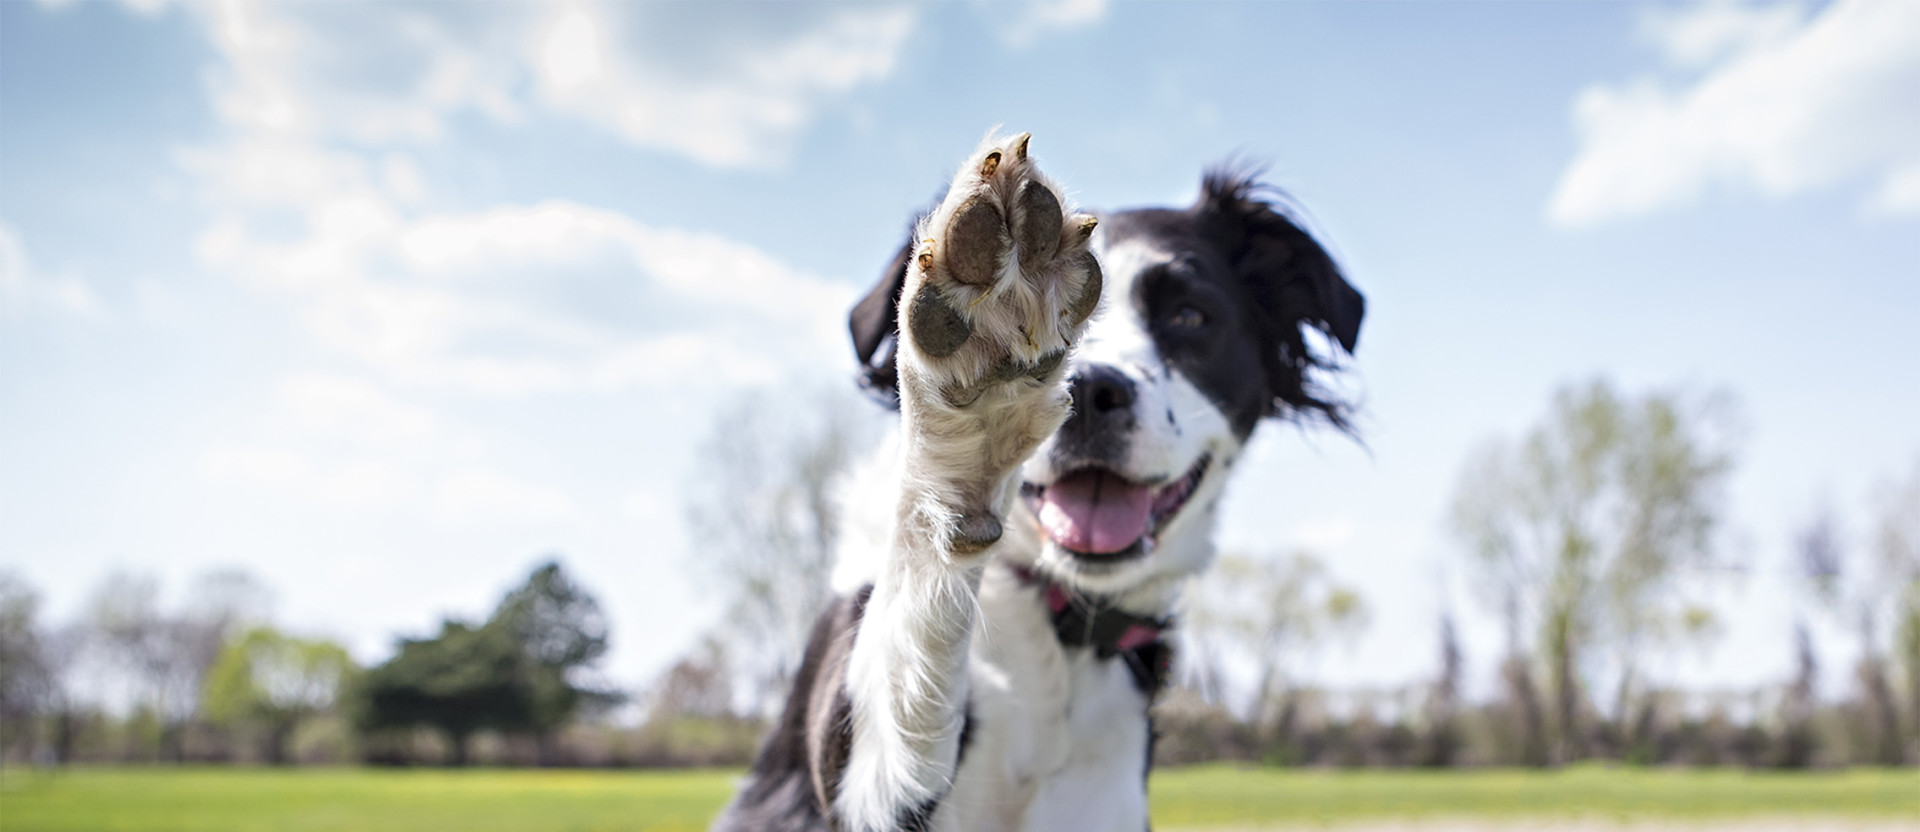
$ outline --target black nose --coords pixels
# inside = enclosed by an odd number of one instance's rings
[[[1070,393],[1074,412],[1086,418],[1100,420],[1130,412],[1135,396],[1134,383],[1115,367],[1096,364],[1079,368],[1070,379]]]
[[[1120,469],[1127,463],[1135,424],[1134,405],[1137,391],[1134,382],[1113,365],[1090,364],[1075,368],[1069,380],[1071,413],[1056,436],[1056,443],[1050,455],[1055,469],[1063,472],[1091,465]]]

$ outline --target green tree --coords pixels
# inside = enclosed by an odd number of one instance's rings
[[[532,694],[519,647],[505,631],[448,620],[434,639],[402,640],[394,657],[368,671],[360,680],[356,725],[365,732],[430,726],[446,735],[452,748],[452,765],[466,765],[471,736],[482,729],[517,730],[530,726]]]
[[[342,688],[356,668],[345,648],[328,640],[291,637],[271,627],[254,627],[224,647],[208,678],[203,707],[208,719],[236,728],[254,728],[260,731],[262,758],[275,765],[290,762],[289,743],[303,721],[334,707]]]
[[[533,735],[546,749],[551,733],[571,720],[584,706],[616,701],[618,697],[589,685],[581,677],[606,652],[608,627],[597,602],[553,561],[536,568],[525,584],[507,595],[484,625],[476,626],[448,619],[434,639],[402,640],[395,656],[364,674],[359,689],[356,723],[364,732],[423,726],[439,729],[450,739],[454,765],[464,765],[469,755],[469,739],[481,729]]]
[[[1726,477],[1733,464],[1734,418],[1725,396],[1696,397],[1666,391],[1625,398],[1603,379],[1558,390],[1545,420],[1515,444],[1498,439],[1479,448],[1467,463],[1455,493],[1451,523],[1491,591],[1487,599],[1507,621],[1510,675],[1529,675],[1519,658],[1531,652],[1544,663],[1558,738],[1552,756],[1564,761],[1586,755],[1580,713],[1587,696],[1582,669],[1602,647],[1610,647],[1618,675],[1613,714],[1622,722],[1639,685],[1639,654],[1654,640],[1710,629],[1711,620],[1702,609],[1685,607],[1676,589],[1683,570],[1712,563]],[[1529,719],[1527,745],[1536,750],[1545,747],[1539,722]],[[1531,689],[1531,679],[1509,680],[1515,690]]]

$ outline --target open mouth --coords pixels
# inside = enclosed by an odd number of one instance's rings
[[[1172,520],[1190,499],[1210,463],[1210,455],[1203,455],[1183,476],[1157,487],[1131,481],[1108,469],[1096,467],[1078,469],[1045,486],[1029,483],[1022,485],[1022,495],[1040,523],[1043,534],[1064,550],[1081,559],[1116,561],[1151,553],[1159,530]]]

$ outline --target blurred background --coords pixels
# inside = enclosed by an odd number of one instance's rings
[[[0,587],[7,761],[467,762],[621,765],[741,764],[781,696],[834,539],[833,488],[891,418],[856,392],[844,318],[962,157],[994,125],[1034,133],[1034,154],[1091,209],[1191,202],[1205,166],[1234,158],[1264,164],[1369,298],[1369,318],[1344,381],[1363,401],[1357,439],[1283,423],[1262,426],[1228,493],[1218,573],[1194,589],[1177,687],[1162,702],[1163,760],[1385,765],[1556,764],[1584,759],[1787,766],[1920,762],[1920,3],[1895,0],[1818,3],[1040,4],[198,3],[0,2]]]

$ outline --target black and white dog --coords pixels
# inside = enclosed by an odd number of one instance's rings
[[[783,715],[717,830],[1123,830],[1137,832],[1148,826],[1145,780],[1153,741],[1148,709],[1168,669],[1167,628],[1183,585],[1210,563],[1217,502],[1237,454],[1263,417],[1320,417],[1342,426],[1347,405],[1315,385],[1313,376],[1354,348],[1365,303],[1319,244],[1267,200],[1252,175],[1223,170],[1207,175],[1199,203],[1185,210],[1145,209],[1095,216],[1073,212],[1027,154],[1029,135],[988,139],[965,164],[879,284],[852,312],[852,333],[871,387],[898,392],[899,434],[854,490],[844,550],[834,584],[843,593],[818,621]]]

